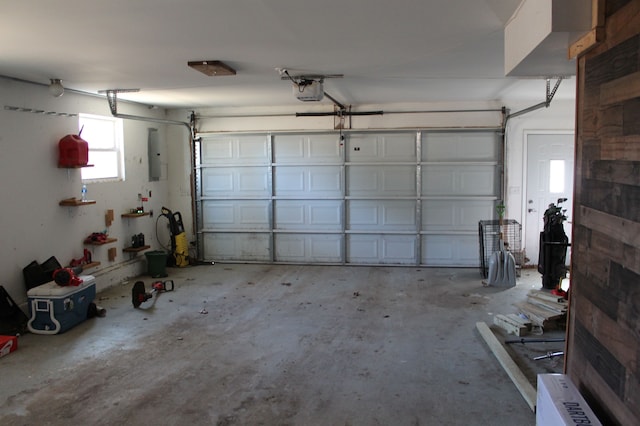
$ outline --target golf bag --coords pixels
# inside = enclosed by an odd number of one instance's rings
[[[555,289],[560,285],[561,281],[566,275],[567,270],[566,265],[566,254],[569,243],[563,227],[563,223],[566,218],[562,209],[559,205],[568,199],[562,198],[557,200],[557,204],[550,204],[544,215],[544,230],[540,233],[538,271],[542,274],[542,286],[546,289]]]

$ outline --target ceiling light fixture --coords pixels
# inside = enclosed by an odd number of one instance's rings
[[[232,68],[228,65],[220,61],[214,60],[201,60],[199,61],[189,61],[188,66],[192,68],[209,76],[217,76],[232,75],[236,75],[236,70]]]
[[[60,79],[50,79],[49,91],[53,97],[59,97],[63,95],[64,93],[64,87]]]

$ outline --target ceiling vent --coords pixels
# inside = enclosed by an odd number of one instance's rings
[[[319,101],[323,100],[324,94],[323,83],[320,81],[310,80],[303,80],[297,83],[295,81],[293,84],[293,92],[297,99],[304,102]]]

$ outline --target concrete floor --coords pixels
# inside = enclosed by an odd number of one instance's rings
[[[20,337],[18,350],[0,360],[0,424],[5,425],[233,425],[533,425],[536,418],[474,327],[478,320],[492,325],[494,314],[516,312],[510,303],[523,300],[530,288],[540,288],[539,273],[523,271],[516,287],[507,290],[483,287],[478,269],[448,269],[377,267],[344,267],[220,264],[168,270],[176,291],[165,293],[134,310],[130,300],[133,280],[98,294],[97,303],[107,308],[107,317],[90,319],[63,334],[53,336],[29,334]],[[562,372],[561,361],[545,361],[532,367],[525,359],[523,367],[534,382],[536,370]],[[526,356],[564,348],[556,347],[520,348]],[[142,276],[148,288],[153,279]]]

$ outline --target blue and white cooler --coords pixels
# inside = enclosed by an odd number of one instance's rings
[[[56,334],[64,332],[87,319],[88,309],[96,294],[95,277],[91,275],[81,275],[82,283],[77,286],[61,286],[52,281],[30,289],[27,293],[30,319],[27,324],[29,331],[36,334]]]

